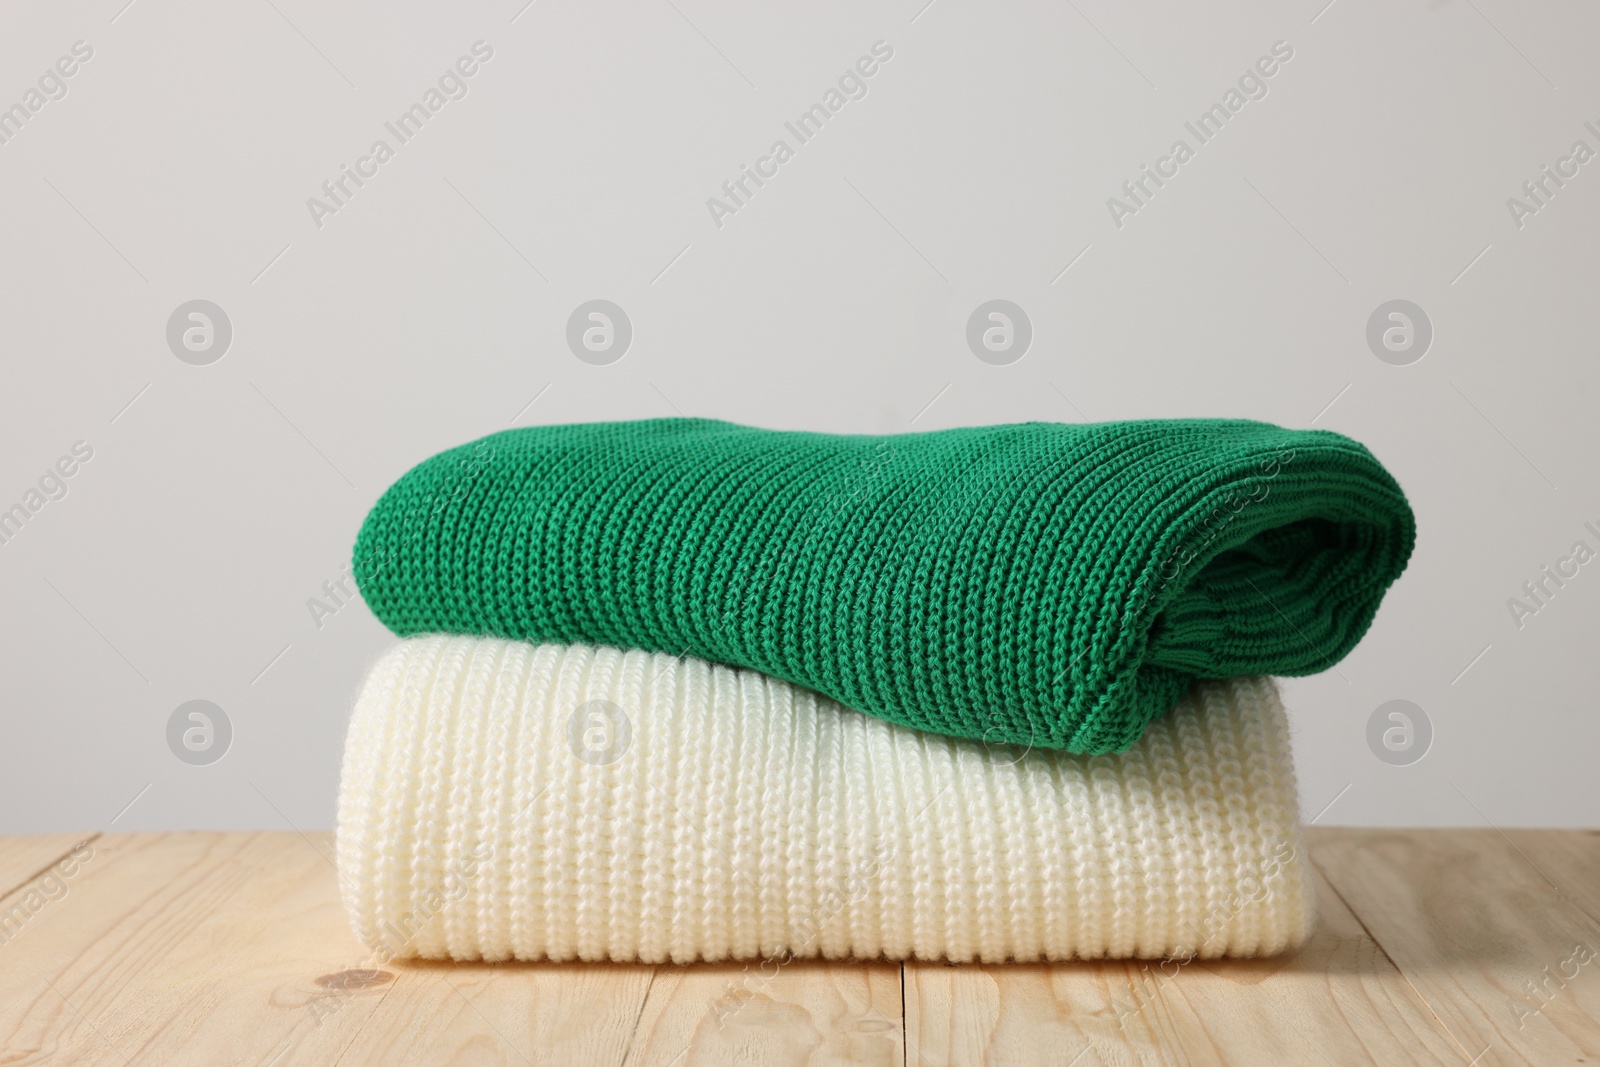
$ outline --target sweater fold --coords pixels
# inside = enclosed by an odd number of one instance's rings
[[[1189,960],[1272,955],[1302,944],[1314,925],[1315,888],[1299,822],[1287,716],[1271,679],[1243,678],[1197,685],[1125,754],[1089,757],[942,737],[894,726],[777,679],[665,653],[432,635],[396,643],[371,669],[351,712],[341,774],[336,848],[342,898],[357,936],[385,959],[673,961],[759,960],[773,968],[792,958],[1020,961],[1114,958]]]
[[[366,603],[397,636],[438,633],[635,648],[756,669],[898,724],[954,736],[1095,754],[1125,750],[1198,679],[1314,673],[1333,665],[1359,641],[1415,544],[1414,517],[1398,484],[1362,445],[1340,435],[1237,420],[1154,420],[1081,425],[1035,423],[883,436],[772,431],[699,418],[512,429],[436,455],[402,476],[373,507],[356,542],[354,573]]]

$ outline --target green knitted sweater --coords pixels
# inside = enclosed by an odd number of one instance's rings
[[[381,497],[355,543],[355,577],[368,606],[398,636],[438,632],[643,648],[761,670],[897,723],[957,736],[1099,754],[1125,749],[1198,678],[1316,673],[1341,659],[1366,632],[1386,588],[1401,574],[1414,544],[1414,517],[1398,484],[1362,445],[1337,434],[1230,420],[1137,421],[1084,425],[1033,423],[886,436],[779,432],[696,418],[517,428],[438,454],[407,473]]]

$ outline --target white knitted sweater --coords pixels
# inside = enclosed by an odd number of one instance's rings
[[[639,651],[451,637],[402,640],[373,667],[356,703],[344,754],[336,844],[344,900],[359,937],[382,955],[439,958],[664,961],[843,956],[997,961],[1107,957],[1206,957],[1276,953],[1304,940],[1314,919],[1285,718],[1274,684],[1264,677],[1201,684],[1125,754],[1089,757],[952,739],[892,725],[760,673]]]

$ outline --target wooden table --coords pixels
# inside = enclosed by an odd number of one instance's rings
[[[336,893],[330,834],[198,833],[0,838],[0,1063],[204,1065],[381,1064],[1056,1064],[1082,1067],[1142,1063],[1337,1064],[1543,1064],[1598,1062],[1600,1047],[1600,831],[1399,831],[1314,829],[1310,838],[1322,909],[1318,933],[1298,954],[1262,961],[975,966],[883,963],[793,963],[764,975],[757,967],[388,963],[378,970],[348,930]]]

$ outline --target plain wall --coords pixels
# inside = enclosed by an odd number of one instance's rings
[[[0,509],[19,503],[78,441],[94,453],[0,548],[0,830],[331,827],[346,711],[363,672],[391,639],[362,604],[330,600],[362,517],[388,483],[430,453],[509,426],[684,414],[819,431],[891,432],[1017,421],[1226,415],[1339,430],[1367,444],[1404,485],[1419,519],[1417,552],[1362,644],[1333,671],[1288,683],[1305,814],[1323,824],[1584,825],[1600,824],[1595,703],[1600,562],[1583,565],[1533,613],[1507,603],[1600,528],[1594,408],[1600,159],[1583,165],[1533,213],[1507,205],[1581,141],[1600,152],[1600,12],[1593,4],[1386,0],[984,4],[966,0],[758,5],[707,2],[347,4],[107,0],[93,4],[9,3],[0,17],[0,107],[19,102],[78,40],[94,52],[0,144]],[[595,297],[625,308],[635,335],[623,359],[592,366],[567,348],[568,316]],[[166,737],[173,709],[194,698],[215,702],[233,725],[226,756],[202,767],[176,759]],[[968,316],[995,297],[1023,307],[1035,336],[1021,360],[992,366],[967,347]],[[1368,317],[1395,298],[1423,308],[1435,334],[1423,359],[1393,366],[1368,347]],[[192,366],[168,348],[168,317],[195,298],[221,306],[234,334],[221,360]],[[1380,761],[1367,739],[1373,712],[1395,698],[1423,708],[1433,732],[1425,757],[1406,766]],[[385,129],[480,40],[494,53],[406,144]],[[880,40],[894,53],[806,144],[785,129]],[[1206,144],[1186,129],[1279,42],[1294,52]],[[783,138],[795,154],[733,214],[716,217],[706,202]],[[331,214],[307,206],[381,138],[395,153]],[[1130,214],[1107,205],[1182,138],[1195,154]]]

